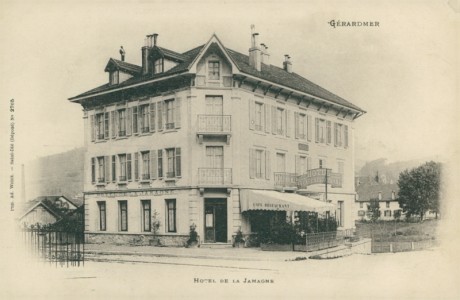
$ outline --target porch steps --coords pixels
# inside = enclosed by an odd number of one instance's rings
[[[232,244],[230,243],[202,243],[200,246],[200,248],[206,248],[217,249],[232,248]]]

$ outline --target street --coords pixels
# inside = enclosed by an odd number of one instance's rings
[[[16,275],[3,279],[0,297],[4,299],[50,299],[66,297],[70,299],[79,299],[83,297],[102,299],[147,299],[158,298],[190,299],[205,296],[213,298],[276,299],[295,298],[316,299],[455,299],[459,292],[457,276],[452,276],[450,257],[446,252],[438,249],[417,252],[390,254],[366,255],[355,255],[337,259],[321,260],[279,261],[248,261],[188,258],[157,257],[145,259],[141,256],[113,256],[110,261],[86,261],[84,267],[63,267],[42,263],[19,262],[10,268],[16,270],[9,273]]]

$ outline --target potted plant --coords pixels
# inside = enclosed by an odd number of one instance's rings
[[[151,230],[153,234],[153,236],[151,240],[150,241],[150,245],[157,246],[161,246],[161,243],[158,235],[160,226],[160,222],[158,216],[160,215],[159,214],[155,209],[152,213],[151,222]]]
[[[245,241],[243,237],[243,233],[242,233],[241,229],[238,229],[234,238],[233,247],[240,248],[244,248],[245,244]]]
[[[189,238],[187,241],[187,247],[190,248],[194,248],[199,247],[198,236],[197,232],[196,231],[196,226],[197,225],[194,224],[190,225],[190,229]]]

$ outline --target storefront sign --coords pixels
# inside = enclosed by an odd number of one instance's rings
[[[331,169],[320,168],[316,169],[308,170],[307,173],[298,177],[298,185],[300,189],[306,189],[308,185],[319,184],[326,184],[326,174],[327,176],[327,184],[329,184],[333,187],[342,187],[342,174],[336,173],[332,173]]]
[[[169,195],[173,194],[173,190],[144,190],[142,191],[132,191],[108,192],[98,193],[96,194],[102,197],[114,198],[117,197],[138,196],[156,196]]]
[[[273,203],[265,203],[255,202],[253,203],[252,204],[252,209],[289,209],[290,207],[290,205],[289,204]]]

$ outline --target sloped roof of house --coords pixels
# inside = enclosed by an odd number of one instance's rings
[[[115,67],[119,70],[124,71],[128,73],[137,75],[141,73],[142,69],[141,67],[134,64],[129,63],[112,58],[110,58],[105,69],[106,71],[110,65],[111,67],[111,65]]]
[[[32,200],[25,203],[22,203],[16,206],[19,215],[19,219],[21,219],[32,211],[38,206],[42,206],[53,215],[59,219],[66,215],[68,211],[72,211],[70,210],[66,211],[58,209],[54,204],[56,200],[63,198],[70,203],[77,207],[82,207],[80,203],[73,202],[64,196],[60,195],[58,196],[40,196]]]
[[[283,68],[272,65],[262,64],[261,71],[258,71],[249,64],[249,56],[228,48],[224,48],[227,53],[236,65],[240,72],[271,82],[285,86],[289,88],[315,96],[346,107],[362,112],[365,112],[361,108],[325,89],[303,77],[293,72],[286,72]],[[180,53],[161,47],[156,48],[166,55],[176,58],[180,61],[176,66],[165,72],[158,74],[141,75],[140,72],[133,77],[117,85],[109,85],[108,83],[68,99],[71,100],[92,95],[98,93],[129,86],[146,81],[181,73],[188,71],[195,60],[199,56],[206,45],[202,45],[182,53]],[[110,59],[119,64],[123,63],[126,67],[128,64],[131,69],[141,70],[140,66],[130,64],[113,59]]]
[[[378,199],[379,193],[380,191],[382,196],[380,201],[394,201],[397,199],[397,195],[399,191],[399,188],[397,184],[386,184],[373,183],[369,184],[362,184],[357,186],[356,191],[358,195],[357,202],[368,202],[374,198]],[[392,198],[393,191],[395,194],[395,199]]]

